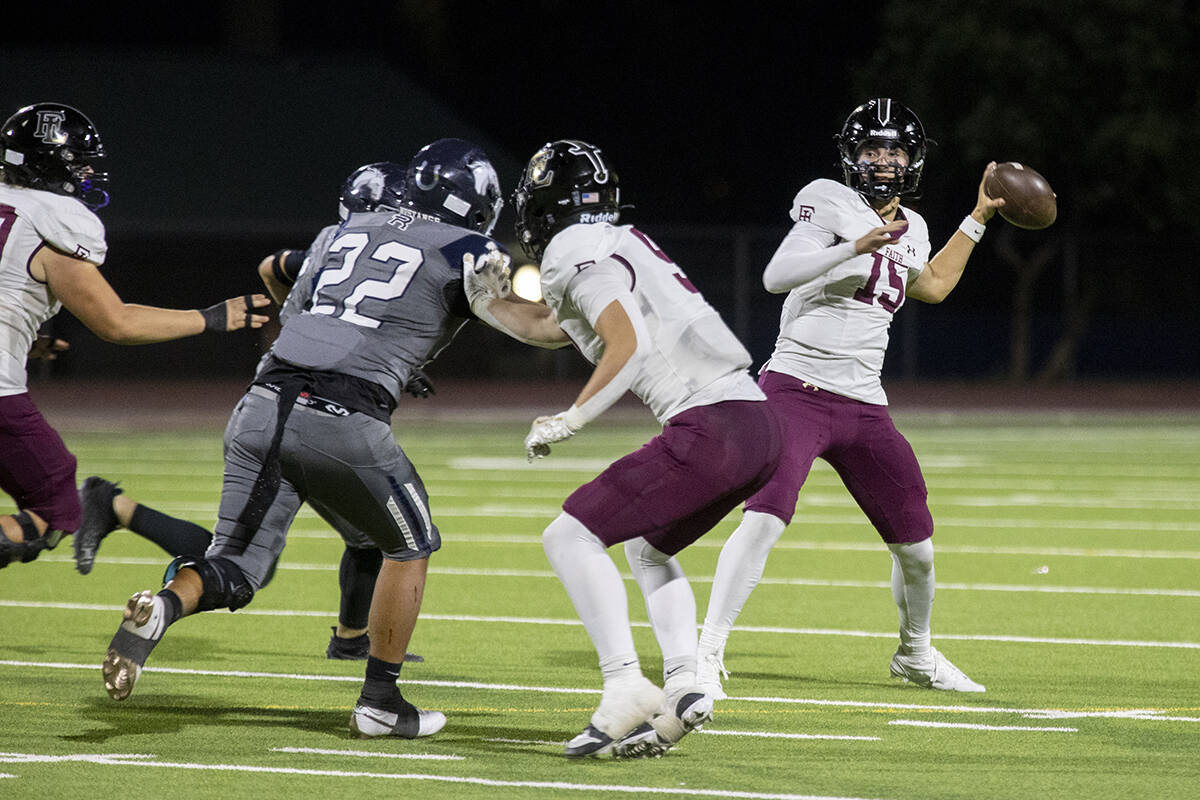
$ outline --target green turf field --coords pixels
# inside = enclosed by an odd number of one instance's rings
[[[339,540],[309,511],[298,519],[274,581],[246,610],[189,617],[169,630],[129,700],[115,704],[103,691],[99,665],[127,597],[136,590],[158,587],[166,556],[126,531],[107,538],[91,576],[74,573],[70,540],[38,561],[0,570],[0,613],[5,643],[0,659],[0,798],[257,798],[330,797],[511,798],[667,796],[733,798],[1196,798],[1200,787],[1200,422],[1178,418],[1035,415],[1011,418],[896,414],[925,468],[935,518],[938,584],[933,643],[988,691],[981,696],[935,693],[894,682],[887,673],[897,634],[886,551],[828,467],[819,464],[802,495],[799,514],[774,554],[727,647],[729,700],[718,703],[714,722],[659,760],[567,762],[561,744],[584,726],[599,697],[594,651],[541,550],[539,535],[569,491],[655,432],[650,423],[597,423],[542,463],[526,465],[520,446],[529,421],[397,423],[397,433],[428,485],[445,546],[432,560],[424,608],[411,648],[427,661],[404,666],[402,685],[411,701],[448,713],[445,731],[421,741],[352,741],[346,724],[361,681],[362,663],[325,660],[324,651],[338,604]],[[153,507],[212,526],[220,482],[220,430],[183,432],[62,431],[84,475],[104,474]],[[682,556],[703,614],[720,545],[734,526],[736,514]],[[661,664],[635,584],[628,580],[630,606],[646,673],[658,680]]]

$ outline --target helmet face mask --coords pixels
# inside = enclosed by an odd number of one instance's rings
[[[577,223],[617,222],[620,214],[620,195],[618,175],[611,169],[598,147],[578,140],[559,140],[545,145],[534,154],[523,172],[513,197],[516,214],[516,235],[523,249],[530,258],[539,260],[553,235],[569,225]]]
[[[398,210],[404,206],[404,191],[406,184],[406,167],[392,162],[376,162],[359,167],[345,181],[339,195],[339,219],[344,222],[352,213],[371,212],[378,210]]]
[[[915,195],[918,190],[928,145],[933,143],[927,139],[921,122],[911,110],[890,98],[875,98],[861,105],[850,114],[836,140],[846,184],[870,200],[888,200],[899,195]],[[863,159],[861,154],[868,150],[881,151],[881,157]],[[902,151],[906,158],[903,164],[893,155],[896,150]]]
[[[93,162],[105,155],[98,132],[86,116],[73,107],[55,103],[41,103],[21,108],[7,120],[0,131],[0,166],[3,170],[6,182],[76,198],[94,211],[108,204],[108,174],[96,170]]]
[[[406,170],[403,205],[441,221],[490,235],[503,204],[497,172],[484,152],[477,146],[465,140],[450,138],[438,140],[422,148],[412,159]]]

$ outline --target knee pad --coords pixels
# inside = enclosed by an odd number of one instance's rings
[[[198,612],[224,608],[234,611],[246,606],[253,598],[255,591],[240,568],[229,560],[219,557],[210,559],[179,556],[171,562],[164,577],[164,584],[170,581],[178,571],[184,568],[190,568],[200,576],[203,588],[196,610]]]
[[[931,572],[934,565],[934,550],[931,538],[915,542],[897,543],[887,545],[894,558],[904,572],[918,574]]]
[[[635,564],[650,567],[665,565],[671,560],[672,556],[661,551],[641,537],[637,537],[626,541],[624,547],[627,560],[632,568]]]

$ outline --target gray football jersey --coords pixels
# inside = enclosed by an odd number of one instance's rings
[[[306,262],[281,311],[282,329],[270,352],[278,359],[303,368],[351,375],[381,384],[397,401],[412,369],[432,361],[472,315],[462,287],[462,257],[469,252],[480,257],[494,244],[488,237],[404,211],[353,214],[342,226],[323,229],[310,248]]]

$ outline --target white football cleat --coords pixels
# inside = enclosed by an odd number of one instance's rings
[[[714,700],[721,700],[729,698],[722,686],[722,678],[726,679],[730,676],[723,663],[723,647],[719,652],[698,652],[697,677],[697,684],[704,693]]]
[[[637,758],[660,757],[673,747],[687,734],[700,728],[712,719],[714,699],[694,683],[673,686],[665,695],[658,713],[618,741],[612,748],[613,756],[619,758]]]
[[[890,664],[891,675],[922,687],[936,690],[981,693],[986,691],[984,686],[973,681],[941,654],[936,648],[930,647],[927,655],[919,657],[905,654],[899,650],[894,654]]]
[[[611,754],[614,743],[646,721],[658,710],[663,698],[663,690],[639,673],[632,679],[610,682],[603,691],[600,704],[586,729],[567,743],[564,750],[568,758],[601,757]]]
[[[446,723],[446,716],[439,711],[411,708],[417,714],[401,714],[365,705],[360,702],[354,707],[349,724],[351,733],[354,738],[364,739],[380,737],[415,738],[430,736],[441,730]]]
[[[133,594],[123,610],[123,620],[112,640],[101,667],[106,690],[113,700],[124,700],[130,695],[148,656],[165,632],[166,628],[163,601],[148,590]]]

